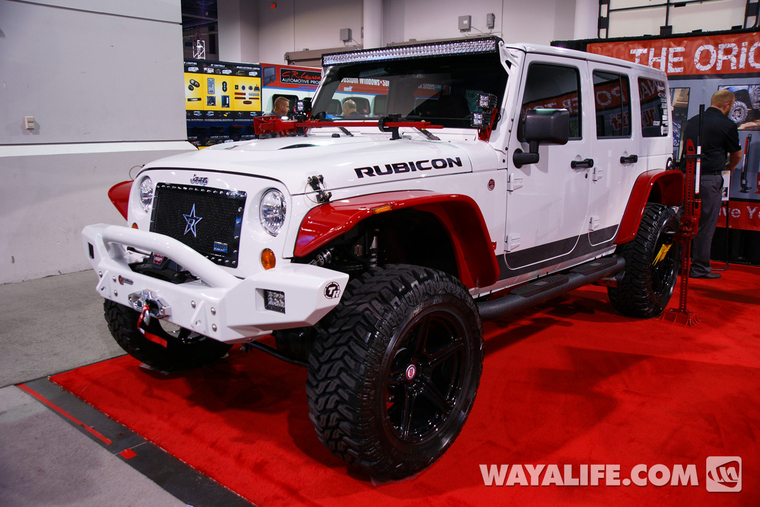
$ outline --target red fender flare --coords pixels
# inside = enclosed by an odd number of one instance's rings
[[[296,242],[294,253],[296,257],[306,256],[348,231],[364,219],[379,213],[406,208],[410,208],[433,214],[447,230],[451,238],[462,283],[469,288],[491,285],[498,280],[499,269],[485,221],[479,208],[473,199],[465,195],[443,194],[421,191],[396,191],[337,200],[311,209],[303,219]]]
[[[633,240],[638,230],[647,202],[656,202],[671,206],[679,205],[683,202],[684,194],[684,177],[682,172],[678,170],[661,170],[648,171],[639,175],[634,185],[620,225],[616,239],[616,244],[623,244]]]
[[[108,196],[113,204],[124,218],[126,220],[128,216],[128,201],[133,181],[129,180],[117,184],[110,188],[108,192]]]

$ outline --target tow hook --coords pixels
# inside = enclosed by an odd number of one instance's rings
[[[169,345],[166,340],[147,331],[142,328],[142,323],[149,324],[151,317],[162,319],[170,314],[170,306],[161,300],[153,291],[147,290],[143,290],[138,292],[129,294],[128,299],[133,308],[140,313],[137,323],[137,327],[140,333],[144,335],[147,339],[165,348]]]
[[[145,307],[148,307],[145,320],[146,324],[149,323],[150,317],[161,319],[170,315],[170,306],[160,299],[153,291],[147,290],[143,290],[138,292],[133,293],[128,296],[130,303],[135,310],[142,312]]]

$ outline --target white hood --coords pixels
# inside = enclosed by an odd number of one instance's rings
[[[323,175],[325,190],[427,177],[432,177],[472,171],[472,164],[464,149],[456,143],[421,139],[406,139],[390,140],[387,135],[357,135],[353,137],[331,137],[327,135],[287,137],[223,144],[193,152],[166,158],[148,164],[145,168],[178,168],[198,171],[209,170],[264,177],[281,181],[292,195],[303,194],[307,189],[307,179],[312,176]]]

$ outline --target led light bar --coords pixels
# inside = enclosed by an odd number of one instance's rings
[[[412,46],[403,46],[364,50],[351,52],[327,54],[322,57],[323,66],[353,63],[389,60],[408,59],[433,56],[443,56],[464,54],[489,53],[497,51],[498,38],[493,38],[476,39],[424,44]]]

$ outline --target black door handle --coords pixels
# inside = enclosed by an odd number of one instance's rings
[[[623,156],[621,156],[620,161],[621,164],[632,163],[636,163],[638,160],[638,156],[634,154],[627,157]]]
[[[571,164],[571,168],[575,169],[578,168],[589,168],[594,166],[594,160],[592,159],[583,159],[585,160],[577,161],[572,161]]]

